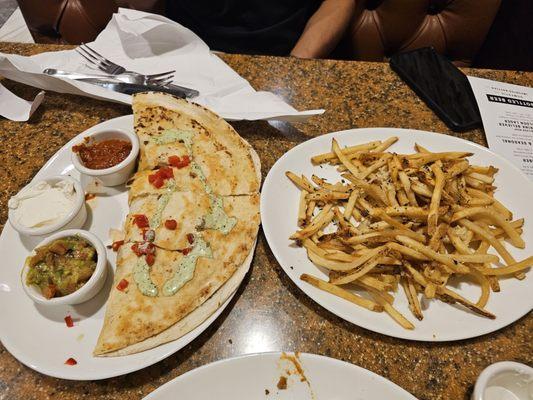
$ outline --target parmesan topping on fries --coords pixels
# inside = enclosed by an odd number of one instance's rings
[[[399,286],[404,290],[411,311],[415,318],[422,320],[423,316],[419,295],[461,305],[484,317],[495,319],[494,315],[485,309],[491,291],[499,292],[498,279],[507,275],[524,280],[524,274],[533,264],[533,256],[517,262],[503,245],[505,240],[517,248],[526,248],[521,236],[524,219],[513,220],[513,213],[494,197],[494,177],[498,170],[493,167],[471,165],[467,158],[473,154],[466,152],[431,152],[417,144],[413,154],[398,154],[385,151],[399,139],[392,137],[384,141],[376,141],[343,148],[333,138],[331,151],[311,158],[313,164],[328,163],[337,167],[343,179],[339,182],[331,183],[315,175],[309,178],[287,171],[286,175],[301,191],[298,213],[298,230],[289,238],[306,248],[309,259],[317,265],[329,269],[329,282],[303,273],[301,280],[371,311],[387,313],[405,329],[414,329],[414,325],[393,306],[394,297],[388,292],[396,292]],[[480,285],[481,295],[477,301],[470,301],[447,287],[451,277],[468,278]],[[368,298],[356,294],[342,287],[349,284],[367,291]],[[492,248],[498,255],[486,253]]]

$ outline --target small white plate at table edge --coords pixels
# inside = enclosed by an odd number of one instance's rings
[[[143,400],[166,400],[175,399],[178,394],[184,398],[229,400],[244,398],[252,400],[273,398],[278,399],[324,399],[337,398],[417,400],[415,397],[396,384],[377,374],[361,367],[341,360],[320,355],[305,353],[296,353],[269,352],[242,355],[213,362],[187,372],[164,384],[146,396]],[[287,388],[281,391],[276,387],[282,375],[287,378]],[[299,371],[293,362],[297,362],[303,371]]]

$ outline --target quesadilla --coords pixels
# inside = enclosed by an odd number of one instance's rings
[[[259,208],[260,165],[257,155],[251,146],[235,132],[229,124],[203,107],[165,94],[143,93],[134,96],[133,105],[135,130],[140,140],[139,169],[129,183],[129,198],[130,210],[124,225],[124,243],[118,251],[114,284],[109,297],[103,325],[94,353],[98,356],[114,356],[136,353],[179,338],[203,322],[235,291],[249,266],[260,221]]]

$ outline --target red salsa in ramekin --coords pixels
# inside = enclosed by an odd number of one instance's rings
[[[108,139],[92,143],[83,143],[72,147],[74,152],[78,153],[81,161],[86,168],[98,170],[110,168],[124,161],[130,153],[132,149],[132,145],[130,141],[119,139]]]

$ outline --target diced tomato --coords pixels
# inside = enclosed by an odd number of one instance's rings
[[[147,228],[149,227],[149,221],[146,215],[140,214],[136,214],[134,215],[133,216],[133,224],[138,225],[136,226],[140,229]]]
[[[67,315],[64,319],[67,327],[70,328],[74,326],[74,323],[72,317],[69,315]]]
[[[112,250],[116,252],[124,243],[124,240],[119,240],[114,242],[113,242],[111,246]]]
[[[168,219],[170,220],[166,220],[164,224],[167,229],[171,230],[175,230],[177,228],[177,224],[176,220],[172,219]]]
[[[184,255],[188,255],[192,250],[192,247],[187,247],[189,248],[182,249],[181,251]]]
[[[57,291],[57,286],[53,284],[50,284],[42,289],[42,294],[43,294],[45,298],[49,299],[53,298],[55,294]]]
[[[153,183],[152,184],[154,187],[159,189],[160,188],[164,186],[165,182],[163,178],[159,175],[156,175],[156,177]]]
[[[156,174],[158,173],[153,173],[155,174],[151,174],[148,176],[148,180],[150,184],[154,184],[155,180],[159,178],[160,177]]]
[[[149,183],[153,185],[153,186],[157,188],[161,188],[164,184],[164,180],[160,174],[159,175],[159,171],[155,172],[155,173],[148,176]]]
[[[178,167],[177,166],[177,164],[181,163],[181,160],[179,156],[173,155],[168,157],[168,163],[172,166]]]
[[[174,177],[172,168],[170,167],[162,167],[158,170],[158,174],[164,179],[170,179]]]
[[[183,167],[189,165],[191,160],[190,161],[190,157],[188,155],[184,155],[186,156],[183,156],[181,160],[182,164]]]
[[[139,248],[139,244],[138,243],[134,243],[131,247],[131,250],[135,253],[137,257],[139,257],[143,254],[140,250]]]
[[[190,244],[193,244],[194,242],[194,234],[190,233],[188,234],[187,235],[187,239]]]
[[[136,242],[131,246],[131,250],[139,257],[143,255],[152,254],[156,253],[155,252],[155,246],[150,242]]]
[[[154,173],[148,176],[148,179],[149,183],[153,185],[154,187],[159,188],[163,187],[166,179],[170,179],[173,178],[173,171],[171,167],[163,167],[159,169]]]
[[[128,280],[124,279],[123,279],[117,284],[116,288],[120,291],[124,291],[127,288],[129,284]]]
[[[148,266],[152,266],[153,265],[155,261],[155,257],[154,253],[148,253],[145,258]]]
[[[66,365],[73,366],[77,364],[77,361],[73,358],[68,358],[65,362]]]
[[[190,163],[190,156],[186,155],[182,157],[181,158],[175,155],[168,157],[168,163],[173,166],[179,169],[188,166]]]

